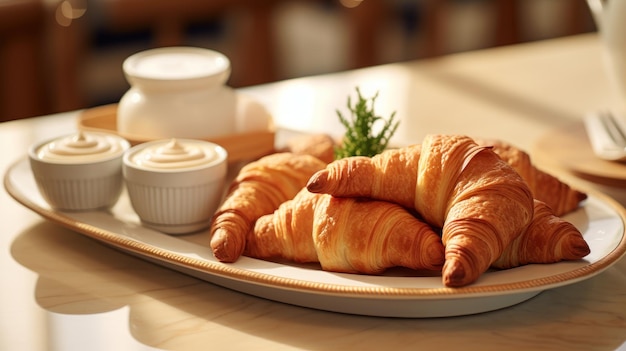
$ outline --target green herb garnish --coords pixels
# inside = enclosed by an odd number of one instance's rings
[[[345,118],[339,110],[336,111],[340,121],[346,128],[346,132],[342,140],[342,144],[335,148],[335,159],[339,159],[352,156],[364,156],[371,157],[384,151],[388,144],[390,139],[397,129],[399,122],[394,123],[395,111],[393,112],[388,120],[376,115],[374,111],[374,105],[379,92],[369,99],[363,97],[357,86],[358,101],[353,107],[350,95],[348,98],[347,106],[351,113],[351,119]],[[373,135],[373,129],[375,124],[379,121],[383,123],[382,128],[377,135]]]

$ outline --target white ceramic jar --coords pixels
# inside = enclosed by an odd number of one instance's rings
[[[165,47],[141,52],[128,57],[123,64],[123,71],[131,87],[123,96],[118,104],[117,119],[117,128],[119,134],[128,138],[157,139],[175,138],[206,139],[235,133],[237,98],[234,90],[226,85],[231,71],[230,61],[226,56],[213,50],[191,47]]]

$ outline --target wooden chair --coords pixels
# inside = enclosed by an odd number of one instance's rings
[[[47,104],[43,83],[45,73],[42,65],[43,51],[43,32],[44,10],[40,1],[34,0],[6,0],[0,2],[0,122],[24,117],[37,115],[43,113]]]
[[[84,29],[82,21],[78,18],[62,17],[71,15],[61,13],[62,6],[71,6],[71,1],[46,2],[42,0],[0,0],[0,121],[4,121],[76,109],[84,107],[78,78],[79,72],[79,63],[84,53]],[[76,11],[65,7],[66,11]]]

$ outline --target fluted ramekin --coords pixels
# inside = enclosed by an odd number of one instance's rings
[[[147,227],[169,234],[184,234],[199,231],[209,226],[211,219],[221,200],[224,192],[224,184],[227,172],[227,153],[225,149],[216,144],[204,141],[187,139],[177,140],[159,140],[137,145],[130,149],[125,155],[123,161],[123,173],[131,204],[143,224]],[[174,142],[182,149],[197,148],[210,152],[212,157],[207,157],[205,161],[163,168],[146,166],[144,156],[148,150],[157,150]]]
[[[83,132],[59,137],[32,145],[29,150],[29,159],[32,171],[39,191],[52,208],[59,210],[74,211],[83,211],[109,208],[115,204],[119,198],[123,189],[122,166],[123,153],[131,147],[127,140],[113,134],[103,133]],[[45,153],[66,142],[71,143],[78,140],[80,155],[65,151],[53,157],[47,157]],[[97,139],[98,147],[84,146]],[[102,151],[102,144],[109,144],[106,150]]]

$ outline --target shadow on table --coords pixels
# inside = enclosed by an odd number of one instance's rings
[[[145,345],[162,348],[184,347],[203,339],[209,346],[213,340],[237,334],[224,334],[224,328],[253,337],[248,339],[222,341],[225,345],[249,347],[257,343],[269,342],[270,346],[281,345],[312,350],[356,348],[366,350],[386,345],[390,349],[439,347],[444,349],[465,347],[469,343],[496,345],[501,349],[514,348],[524,345],[540,345],[546,349],[576,349],[593,342],[594,349],[614,350],[626,340],[626,310],[612,310],[608,307],[626,303],[625,259],[599,276],[571,286],[547,291],[524,303],[502,310],[462,317],[426,319],[403,319],[356,316],[298,307],[262,299],[226,289],[147,262],[141,259],[125,254],[52,223],[43,221],[18,235],[10,251],[16,261],[40,275],[34,293],[38,305],[49,311],[69,315],[104,313],[129,306],[130,313],[128,324],[133,337]],[[596,335],[599,329],[603,330],[603,335]]]

